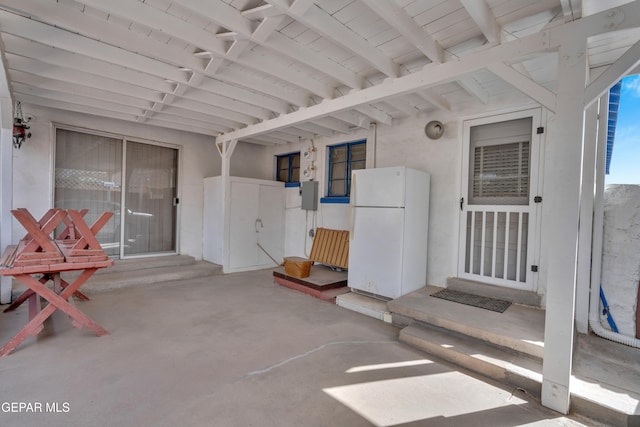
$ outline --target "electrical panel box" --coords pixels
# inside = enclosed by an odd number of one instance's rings
[[[301,203],[301,208],[304,210],[317,210],[318,196],[318,181],[302,181],[301,184],[301,194],[302,198]]]

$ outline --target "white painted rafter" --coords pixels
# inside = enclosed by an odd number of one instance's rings
[[[48,40],[42,40],[42,43],[3,33],[2,37],[8,53],[11,53],[50,64],[112,79],[117,76],[118,80],[130,84],[165,93],[173,92],[176,83],[168,83],[163,78],[100,60],[78,53],[74,53],[44,44]]]
[[[391,116],[385,112],[378,109],[369,105],[363,104],[361,105],[357,105],[354,109],[358,112],[370,118],[374,122],[390,126],[392,124],[393,120]]]
[[[9,74],[12,82],[52,91],[57,92],[65,92],[87,97],[94,99],[99,99],[125,106],[138,108],[143,110],[151,108],[153,103],[149,101],[130,96],[107,91],[100,89],[66,82],[58,80],[54,80],[16,70],[10,70]]]
[[[489,95],[488,91],[481,85],[471,76],[463,76],[458,79],[457,82],[466,92],[473,96],[483,104],[488,104]]]
[[[206,104],[218,106],[227,110],[243,114],[249,117],[253,117],[264,120],[272,118],[272,114],[269,110],[251,105],[251,104],[221,96],[210,92],[188,88],[181,96],[185,98],[202,102]]]
[[[20,22],[27,27],[39,26],[43,35],[40,41],[45,44],[51,37],[56,41],[55,45],[60,48],[72,51],[75,45],[82,46],[86,44],[86,48],[80,49],[80,53],[89,56],[96,56],[105,61],[112,62],[124,67],[130,55],[140,58],[147,59],[145,65],[134,69],[150,74],[161,75],[157,70],[168,70],[174,73],[164,73],[161,77],[180,83],[188,84],[194,74],[204,73],[214,75],[215,70],[209,70],[203,67],[204,62],[203,58],[194,56],[166,45],[161,45],[150,40],[139,40],[133,45],[129,41],[129,47],[146,53],[151,57],[160,58],[164,61],[173,63],[177,69],[166,63],[136,55],[127,51],[74,34],[5,12],[1,12],[9,17],[0,16],[3,29],[7,28],[12,29],[21,25],[5,25],[6,20],[11,24],[15,21]],[[128,41],[121,28],[114,24],[86,15],[79,11],[74,11],[66,13],[58,6],[44,5],[30,0],[26,0],[25,7],[29,7],[32,12],[42,14],[52,14],[55,23],[98,37],[104,34],[108,34],[108,41],[114,44],[124,43]],[[250,60],[244,59],[241,63],[263,73],[267,72],[274,76],[281,76],[285,73],[290,73],[289,69],[275,64],[270,64],[261,59],[254,65]],[[332,90],[328,87],[310,82],[295,73],[289,76],[289,81],[304,88],[310,87],[320,96],[329,97],[333,95]],[[27,37],[33,32],[17,29],[14,34]],[[192,72],[184,71],[178,68],[185,64]],[[126,59],[117,60],[118,51]],[[168,103],[173,97],[164,98],[164,103]],[[108,51],[109,55],[103,54],[103,50]]]
[[[564,24],[559,23],[549,26],[543,31],[495,46],[473,52],[454,61],[449,61],[442,64],[429,64],[420,71],[395,79],[387,79],[383,84],[358,91],[354,91],[344,96],[294,112],[226,134],[221,135],[216,139],[220,141],[257,135],[284,127],[353,109],[388,98],[458,80],[470,74],[488,68],[491,64],[502,63],[508,65],[521,62],[534,56],[558,50],[562,43],[578,32],[586,37],[611,31],[640,26],[640,3],[634,2],[610,11],[606,11]]]
[[[287,144],[287,141],[271,137],[267,135],[260,135],[259,137],[253,138],[251,137],[242,139],[242,141],[248,142],[254,144],[270,146],[273,145],[283,145]]]
[[[29,94],[20,94],[20,99],[23,104],[31,104],[56,109],[71,111],[79,113],[90,114],[98,116],[111,118],[128,121],[137,122],[137,116],[99,108],[91,107],[84,105],[67,102],[40,97]]]
[[[261,11],[268,9],[273,9],[271,14],[261,13],[266,16],[257,24],[251,20],[244,14],[223,2],[204,2],[200,0],[177,0],[179,4],[191,9],[222,26],[231,30],[231,36],[235,41],[242,40],[247,40],[267,48],[276,53],[301,62],[310,67],[352,88],[361,88],[363,84],[362,77],[340,66],[336,63],[279,33],[275,30],[286,16],[281,12],[277,12],[272,6],[260,6]],[[287,81],[287,73],[279,75]],[[325,97],[323,93],[314,92],[319,95]],[[255,26],[255,30],[251,29]]]
[[[298,123],[294,125],[297,129],[298,128],[305,130],[314,134],[328,137],[333,135],[333,130],[329,129],[314,122],[305,122],[303,123]]]
[[[588,85],[585,92],[585,108],[594,102],[608,90],[613,84],[636,68],[640,63],[640,40],[627,50],[616,62],[612,64],[601,74]]]
[[[316,135],[312,132],[311,132],[298,128],[293,127],[289,127],[287,128],[283,128],[278,132],[283,133],[294,136],[298,139],[305,139],[312,138]],[[274,132],[269,135],[274,135]]]
[[[501,29],[492,12],[485,0],[460,0],[463,6],[480,29],[489,43],[496,44],[500,42],[500,33]]]
[[[215,78],[222,80],[229,83],[240,85],[258,92],[262,92],[275,98],[282,99],[295,106],[302,107],[307,107],[310,102],[310,91],[299,89],[289,89],[268,84],[261,78],[254,74],[250,74],[240,68],[230,68],[221,70],[216,74]]]
[[[179,98],[174,101],[172,105],[189,110],[198,111],[211,115],[219,119],[227,120],[228,125],[234,128],[240,127],[244,125],[253,124],[257,122],[256,119],[248,115],[236,112],[195,100],[184,98]]]
[[[428,90],[420,90],[416,91],[416,94],[439,109],[446,111],[451,111],[451,104],[441,95],[432,90]]]
[[[7,53],[8,67],[12,70],[16,70],[32,74],[54,80],[58,80],[99,89],[103,88],[107,89],[111,92],[132,96],[154,102],[161,102],[163,94],[160,92],[117,80],[88,73],[71,68],[67,68],[42,62],[29,58]]]
[[[295,135],[290,132],[284,132],[284,128],[283,130],[270,132],[268,136],[279,139],[288,143],[296,143],[300,141],[301,137],[297,135]]]
[[[516,89],[542,105],[552,112],[556,112],[556,94],[510,67],[503,63],[498,62],[488,66],[488,70],[512,86]]]
[[[209,124],[221,132],[227,132],[233,129],[223,122],[225,121],[211,115],[197,111],[189,110],[171,105],[166,105],[162,110],[163,113],[176,117],[178,121],[182,121],[182,119],[195,119]]]
[[[234,61],[241,65],[255,70],[261,72],[265,72],[273,76],[279,76],[278,78],[296,86],[301,89],[306,90],[320,97],[330,99],[334,98],[334,88],[319,81],[309,78],[309,76],[277,61],[271,56],[263,55],[257,55],[252,53],[251,55],[243,54]]]
[[[56,3],[42,2],[34,2],[30,0],[21,0],[15,5],[36,15],[51,13],[50,21],[61,27],[72,28],[76,31],[86,30],[90,34],[94,35],[95,39],[84,36],[8,12],[0,9],[0,26],[3,32],[38,41],[67,51],[80,53],[84,55],[174,81],[186,83],[189,76],[177,66],[150,58],[155,54],[163,55],[167,52],[161,52],[159,43],[147,42],[129,48],[141,48],[145,46],[152,50],[147,57],[115,46],[118,40],[131,45],[131,41],[118,34],[122,32],[122,28],[98,19],[92,19],[81,12],[73,12],[74,9],[52,6]],[[174,60],[185,59],[181,66],[197,67],[196,58],[181,51]],[[108,37],[114,44],[107,44],[96,39],[99,37],[103,38]]]
[[[387,76],[391,77],[395,77],[399,76],[399,65],[383,54],[384,53],[372,45],[314,4],[306,1],[303,3],[299,0],[295,1],[291,6],[284,0],[267,0],[267,2],[279,8],[279,9],[317,33],[330,40],[347,50],[360,57],[373,67]],[[304,7],[298,7],[301,3]]]
[[[354,110],[349,111],[345,111],[333,114],[329,117],[332,117],[356,127],[357,128],[365,129],[369,129],[371,121],[367,116],[361,114]]]
[[[177,18],[164,12],[159,9],[149,6],[142,2],[125,0],[82,0],[82,3],[111,14],[115,14],[121,16],[126,17],[150,28],[156,28],[165,33],[191,43],[196,40],[200,41],[199,45],[203,45],[210,51],[219,55],[223,55],[225,51],[225,47],[224,42],[219,40],[209,32],[197,26],[191,25],[186,21]]]
[[[202,129],[206,129],[210,131],[219,133],[223,131],[224,127],[218,125],[209,121],[205,120],[201,120],[193,116],[189,117],[185,117],[182,115],[176,115],[168,112],[172,110],[164,109],[156,114],[150,119],[160,120],[168,122],[176,123],[190,127]],[[144,122],[148,124],[148,121]]]
[[[444,52],[441,46],[412,18],[395,1],[389,0],[363,0],[363,2],[381,18],[408,40],[422,53],[433,62],[440,63],[444,61]]]
[[[563,14],[566,20],[571,20],[579,19],[582,15],[582,0],[560,0],[562,8]]]
[[[330,116],[325,117],[314,120],[314,123],[343,134],[350,134],[351,130],[348,125],[347,125],[342,121]]]
[[[537,33],[532,35],[467,55],[455,61],[451,61],[440,64],[429,64],[420,71],[395,79],[389,79],[383,84],[351,93],[342,97],[331,100],[327,100],[320,104],[251,126],[217,137],[221,140],[240,138],[247,136],[260,134],[283,127],[352,109],[362,112],[362,108],[371,108],[368,104],[418,90],[432,87],[436,85],[458,80],[469,74],[483,69],[496,62],[504,62],[508,63],[517,62],[532,55],[556,49],[559,45],[559,39],[550,37],[548,33]]]
[[[384,102],[400,112],[405,115],[411,117],[415,116],[418,112],[418,110],[408,102],[400,97],[391,97],[384,100]]]

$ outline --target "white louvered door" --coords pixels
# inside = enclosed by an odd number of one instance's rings
[[[533,290],[534,286],[531,270],[534,260],[533,253],[537,243],[537,211],[539,205],[533,202],[537,192],[540,136],[536,132],[540,122],[539,109],[490,119],[478,119],[465,122],[464,127],[465,148],[464,153],[462,198],[460,202],[460,237],[458,271],[459,277],[497,285],[526,290]]]

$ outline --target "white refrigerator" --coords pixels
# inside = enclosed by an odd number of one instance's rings
[[[392,299],[426,286],[430,175],[420,171],[404,167],[388,167],[353,171],[350,196],[351,214],[348,277],[348,286],[354,290]]]

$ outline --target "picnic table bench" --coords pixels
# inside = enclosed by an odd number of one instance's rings
[[[0,261],[0,276],[12,276],[28,288],[4,312],[13,311],[25,301],[29,300],[29,321],[21,330],[0,349],[0,357],[8,355],[29,336],[36,336],[43,328],[43,322],[58,309],[67,314],[72,320],[72,325],[77,328],[86,327],[100,337],[109,333],[74,306],[72,296],[85,300],[90,299],[78,290],[98,269],[108,267],[114,263],[106,254],[95,237],[99,230],[106,224],[114,213],[106,211],[89,227],[83,219],[88,210],[64,210],[56,208],[49,210],[37,221],[25,208],[10,211],[27,231],[25,237],[16,245],[9,245],[4,251]],[[83,270],[70,284],[61,278],[60,272]],[[59,225],[65,226],[55,240],[50,237]],[[40,308],[40,296],[49,303],[44,309]],[[46,285],[49,281],[53,281],[53,289],[49,289]]]

